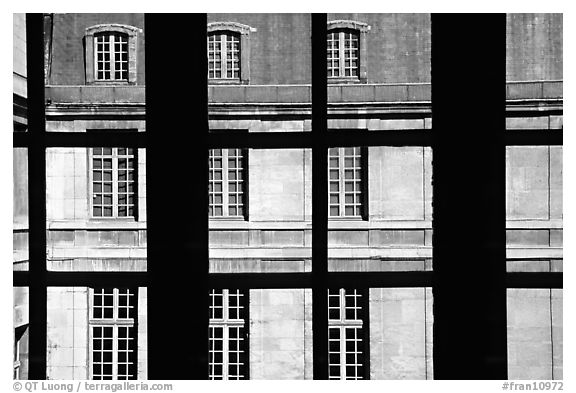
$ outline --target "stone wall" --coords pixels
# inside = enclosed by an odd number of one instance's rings
[[[508,379],[542,379],[547,380],[563,378],[562,340],[562,305],[563,293],[561,289],[508,289]]]

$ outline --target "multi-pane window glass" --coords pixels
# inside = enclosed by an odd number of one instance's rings
[[[329,332],[329,379],[346,379],[351,380],[364,379],[365,371],[365,351],[363,337],[363,311],[361,303],[362,294],[357,289],[329,289],[328,294],[329,320],[328,326]]]
[[[119,33],[104,33],[95,36],[95,53],[96,59],[95,63],[96,71],[96,80],[111,81],[128,81],[128,35]]]
[[[344,148],[329,148],[329,213],[330,217],[362,217],[365,215],[364,208],[364,198],[363,161],[363,149],[360,147],[348,147]]]
[[[359,33],[353,30],[341,29],[329,31],[327,38],[327,63],[328,77],[359,77]]]
[[[245,198],[246,191],[245,180],[245,155],[243,149],[215,149],[210,151],[209,156],[209,216],[214,217],[244,217],[246,213]]]
[[[137,378],[136,365],[136,333],[135,329],[136,309],[135,304],[136,300],[135,291],[124,288],[96,288],[91,291],[92,301],[90,324],[91,342],[91,349],[90,358],[92,380],[128,380]]]
[[[230,32],[221,32],[208,35],[208,79],[240,79],[240,39],[238,35]]]
[[[94,217],[135,217],[136,174],[135,167],[136,162],[135,149],[131,148],[92,148],[92,211]]]
[[[248,357],[246,345],[246,326],[245,317],[247,300],[245,294],[239,290],[224,289],[222,290],[212,290],[210,294],[209,349],[209,378],[213,380],[238,380],[247,378]]]

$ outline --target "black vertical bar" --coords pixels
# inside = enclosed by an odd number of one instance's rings
[[[207,142],[208,124],[207,97],[206,14],[147,14],[145,18],[146,38],[146,122],[148,137],[147,168],[148,273],[149,277],[148,300],[148,363],[150,379],[208,379],[208,351],[209,297],[207,285],[208,271],[208,153]]]
[[[313,135],[312,164],[313,171],[312,182],[312,276],[313,286],[312,290],[313,361],[313,379],[328,379],[328,301],[327,296],[328,248],[328,200],[327,157],[327,90],[326,57],[327,14],[312,14],[312,131]]]
[[[46,380],[46,353],[47,341],[46,337],[47,313],[46,262],[46,186],[45,125],[44,90],[44,55],[43,14],[26,14],[27,93],[28,97],[28,131],[30,135],[30,143],[28,151],[28,182],[29,214],[29,269],[30,277],[29,300],[29,379]]]
[[[433,170],[434,187],[433,192],[434,320],[434,375],[436,379],[507,379],[506,304],[505,273],[506,264],[505,213],[505,103],[506,14],[452,14],[448,15],[432,15],[432,62]],[[464,41],[455,41],[454,36],[466,37]]]

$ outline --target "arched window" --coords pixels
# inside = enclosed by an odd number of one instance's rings
[[[327,31],[327,65],[328,79],[334,81],[353,81],[366,80],[366,33],[370,28],[367,24],[353,21],[337,20],[328,22]]]
[[[234,22],[213,22],[208,24],[207,55],[208,53],[208,78],[210,83],[248,83],[250,72],[249,58],[250,60],[250,33],[257,30],[249,26]]]
[[[208,34],[208,79],[240,79],[240,41],[239,34],[227,31],[221,31]]]
[[[136,83],[136,69],[137,65],[136,56],[136,47],[137,34],[142,32],[142,30],[132,26],[113,24],[102,24],[89,27],[86,30],[86,40],[85,44],[86,50],[86,83]]]

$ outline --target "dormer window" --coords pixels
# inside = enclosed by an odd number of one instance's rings
[[[342,20],[328,22],[327,31],[327,72],[328,80],[332,82],[354,82],[366,80],[366,33],[370,28],[367,24],[359,22]]]
[[[257,30],[249,26],[234,22],[214,22],[208,24],[207,54],[208,56],[208,77],[209,83],[239,83],[248,84],[250,77],[250,34]]]
[[[86,82],[89,84],[97,83],[126,84],[126,83],[135,84],[137,75],[137,34],[142,32],[142,30],[132,26],[116,24],[102,24],[86,28],[85,44],[86,50],[85,54],[86,72]]]

